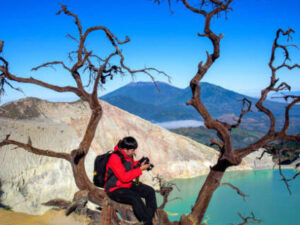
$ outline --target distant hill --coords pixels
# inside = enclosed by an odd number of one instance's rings
[[[177,96],[182,93],[182,89],[175,87],[163,82],[157,82],[158,90],[156,87],[152,82],[132,82],[100,98],[105,99],[113,99],[114,97],[118,97],[122,96],[130,98],[135,101],[141,103],[155,105],[161,105],[165,103],[167,103],[175,97],[173,96]]]
[[[194,108],[190,106],[186,106],[186,102],[190,100],[191,96],[191,91],[189,87],[181,89],[162,82],[157,82],[159,91],[152,82],[136,82],[124,86],[100,98],[109,103],[141,117],[152,122],[163,122],[177,120],[202,120],[201,116],[198,114]],[[246,97],[253,102],[253,112],[248,113],[245,117],[242,126],[248,130],[263,131],[267,129],[269,122],[267,117],[262,113],[257,112],[255,105],[257,99],[237,93],[209,83],[201,82],[201,97],[203,102],[213,117],[224,120],[228,122],[232,122],[234,117],[239,116],[241,108],[241,99]],[[283,123],[285,108],[285,103],[281,103],[272,101],[267,101],[263,104],[272,111],[278,120],[279,128]],[[290,132],[300,132],[300,106],[295,106],[291,112],[291,119]]]
[[[216,132],[217,131],[206,129],[208,128],[202,127],[189,127],[191,128],[186,128],[172,129],[171,131],[176,133],[182,135],[189,137],[194,140],[200,143],[202,143],[209,146],[211,144],[210,140],[213,139],[218,139]],[[232,145],[233,149],[239,149],[247,146],[253,143],[263,136],[263,133],[253,131],[249,131],[239,128],[232,130],[231,135],[232,141]],[[215,147],[217,150],[217,146],[212,146]]]

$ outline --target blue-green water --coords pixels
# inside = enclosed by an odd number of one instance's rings
[[[244,216],[250,216],[252,211],[255,214],[256,218],[261,219],[264,225],[300,225],[300,177],[289,183],[293,195],[290,195],[285,185],[281,180],[278,170],[260,170],[258,171],[227,172],[223,178],[222,182],[229,182],[239,188],[244,194],[249,195],[245,201],[231,188],[227,186],[220,186],[214,194],[206,214],[204,222],[210,225],[219,225],[238,224],[242,222],[241,218],[236,214],[239,212]],[[188,213],[191,211],[191,206],[194,204],[200,189],[204,182],[205,176],[189,179],[180,179],[171,181],[177,185],[180,191],[174,189],[169,198],[170,199],[181,197],[181,199],[172,201],[166,205],[165,210],[170,213],[178,213],[178,216],[169,215],[170,221],[179,220],[181,214]],[[284,174],[288,177],[291,177],[297,172],[293,170],[283,170]],[[162,201],[161,197],[157,196],[159,205]]]

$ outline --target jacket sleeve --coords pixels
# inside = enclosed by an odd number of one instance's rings
[[[139,162],[139,160],[135,161],[134,162],[134,166],[137,166]]]
[[[108,162],[108,167],[111,168],[117,179],[124,183],[129,182],[136,178],[142,174],[142,170],[139,168],[137,168],[127,171],[126,170],[122,163],[122,162],[119,156],[115,154],[112,154]]]

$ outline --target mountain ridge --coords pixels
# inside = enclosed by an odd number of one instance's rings
[[[157,82],[160,93],[152,82],[142,82],[132,83],[132,82],[100,98],[118,107],[152,122],[164,122],[176,120],[203,120],[198,112],[192,107],[186,105],[192,95],[189,87],[183,89],[172,86],[164,82]],[[240,115],[242,102],[240,101],[245,97],[252,102],[252,111],[246,114],[241,125],[251,130],[267,131],[269,124],[269,120],[266,115],[258,111],[253,104],[259,99],[243,95],[238,93],[210,83],[201,82],[201,98],[204,105],[213,117],[232,123]],[[283,124],[286,104],[278,102],[266,100],[263,105],[270,109],[274,114],[277,119],[277,130]],[[290,114],[291,120],[289,132],[300,133],[300,106],[296,105],[292,109]]]

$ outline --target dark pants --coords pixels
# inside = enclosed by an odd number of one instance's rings
[[[132,205],[135,216],[141,221],[143,221],[145,225],[152,225],[152,219],[157,208],[156,198],[155,196],[155,192],[153,188],[147,185],[140,183],[137,186],[134,182],[130,188],[121,188],[116,190],[112,192],[107,193],[110,198],[115,201],[118,202]],[[144,203],[141,198],[145,198],[146,206]]]

